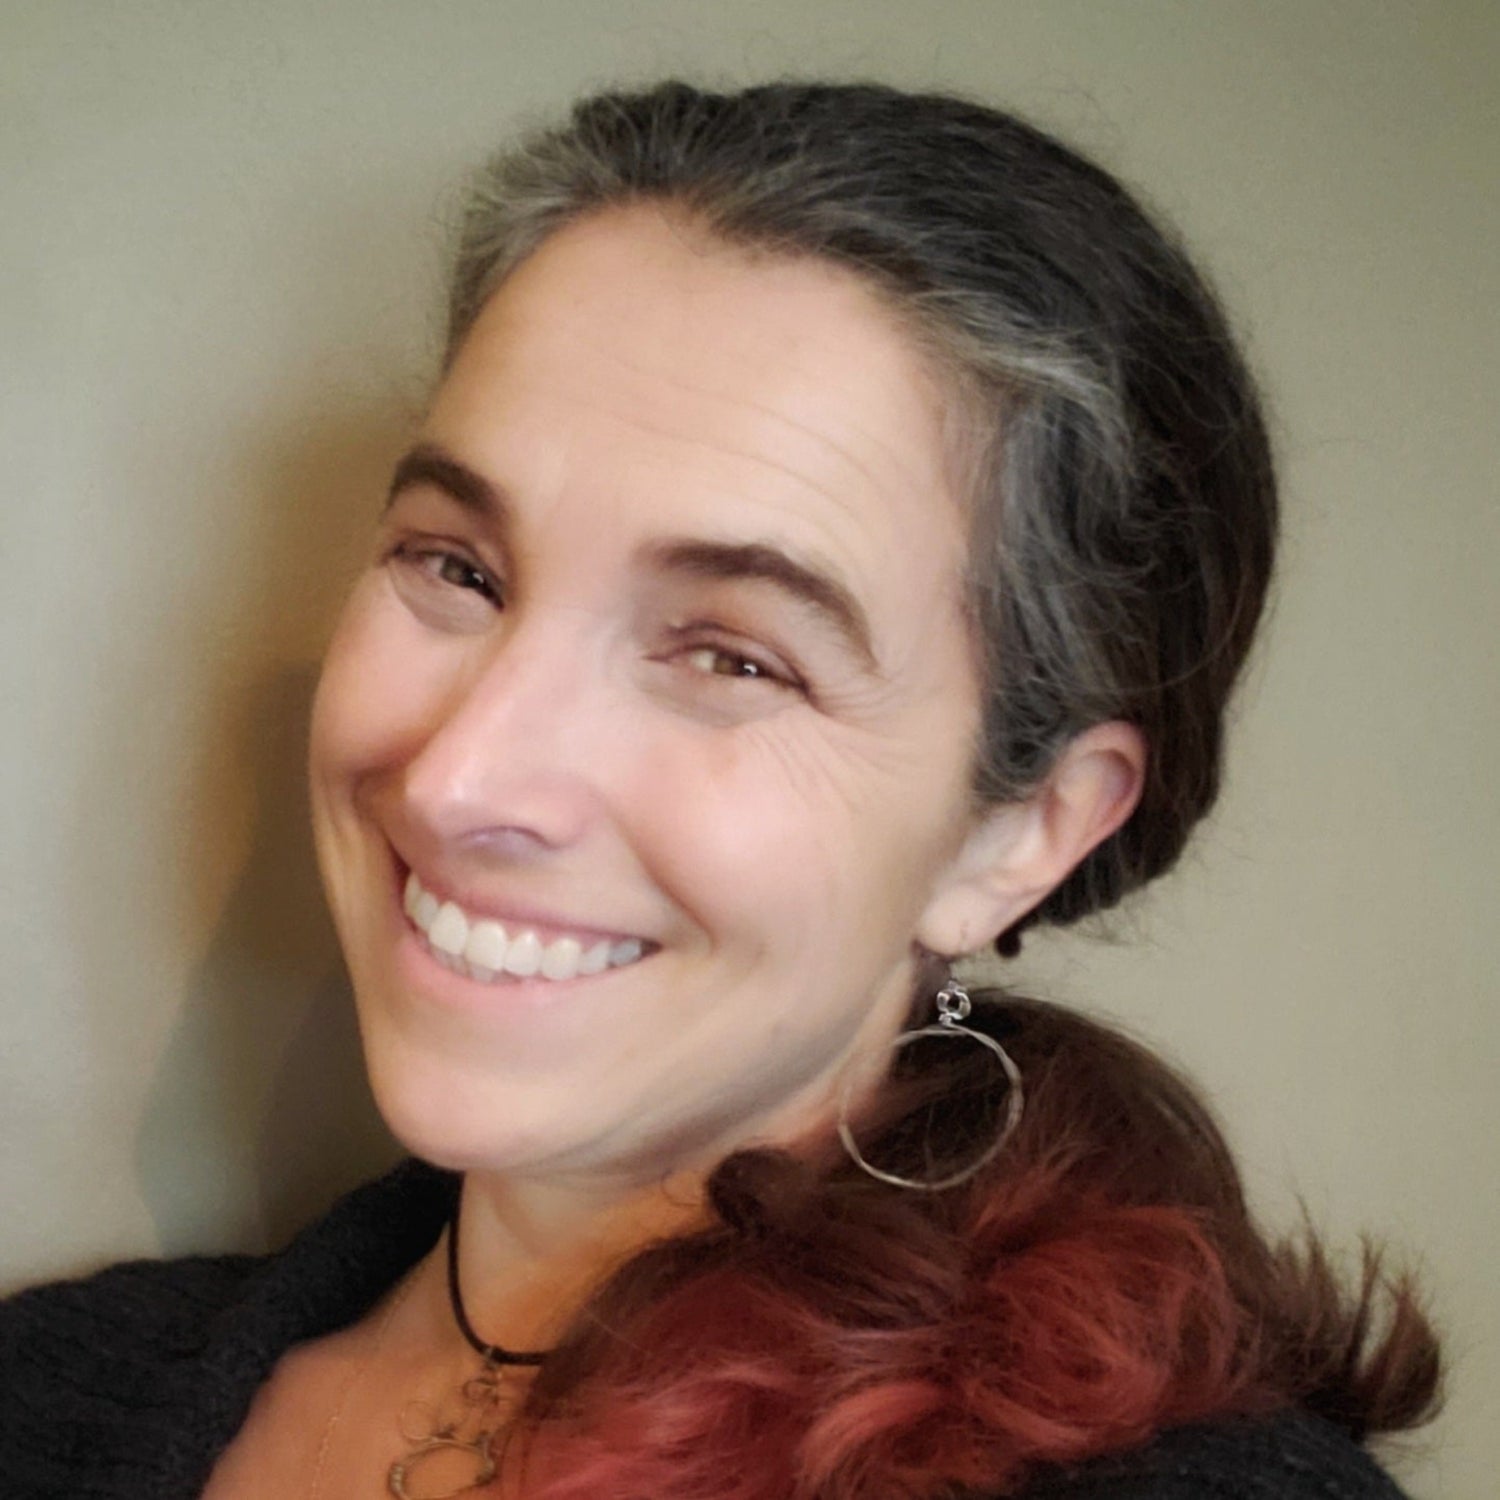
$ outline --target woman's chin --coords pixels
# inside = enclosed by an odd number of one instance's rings
[[[372,1080],[376,1103],[393,1137],[412,1155],[435,1166],[452,1171],[504,1173],[535,1165],[539,1157],[550,1154],[542,1141],[518,1132],[513,1121],[497,1122],[491,1113],[481,1118],[462,1108],[450,1093],[447,1098],[404,1085],[383,1088],[378,1080]]]

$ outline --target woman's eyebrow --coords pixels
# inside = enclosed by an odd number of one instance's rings
[[[771,584],[828,620],[869,668],[877,667],[867,615],[850,589],[829,570],[796,559],[776,547],[762,543],[734,543],[700,539],[667,539],[651,544],[646,553],[648,563],[659,570],[708,579],[760,581]]]
[[[425,484],[439,489],[461,506],[494,523],[502,523],[507,519],[509,507],[501,491],[485,477],[455,458],[438,444],[424,442],[414,446],[396,463],[387,493],[386,508],[406,489]]]
[[[868,667],[877,667],[868,618],[850,588],[829,569],[796,558],[767,543],[735,543],[696,538],[669,538],[652,543],[645,551],[649,567],[703,579],[767,582],[814,611],[830,623]],[[501,489],[433,442],[415,444],[396,464],[388,490],[387,507],[406,489],[425,484],[437,488],[461,506],[492,523],[505,524],[511,509]]]

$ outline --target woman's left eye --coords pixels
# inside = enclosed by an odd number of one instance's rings
[[[761,664],[746,656],[717,647],[699,647],[685,653],[685,661],[697,670],[714,675],[756,679],[767,678],[771,675]]]
[[[800,691],[803,685],[793,673],[740,650],[717,644],[700,644],[686,649],[679,658],[692,670],[705,675],[757,682]]]

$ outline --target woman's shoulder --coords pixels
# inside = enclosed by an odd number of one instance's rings
[[[1141,1449],[1095,1459],[1069,1469],[1048,1470],[1024,1489],[1021,1500],[1202,1500],[1403,1500],[1403,1493],[1369,1453],[1342,1430],[1306,1412],[1286,1411],[1269,1418],[1228,1420],[1165,1431]]]
[[[5,1493],[44,1498],[82,1493],[99,1480],[99,1493],[174,1495],[161,1464],[180,1434],[166,1414],[181,1407],[181,1375],[201,1362],[226,1309],[239,1299],[261,1263],[257,1257],[238,1255],[121,1263],[82,1278],[27,1289],[0,1303],[0,1466],[6,1474]]]
[[[220,1309],[233,1301],[264,1259],[251,1255],[192,1256],[173,1260],[136,1260],[115,1264],[89,1275],[27,1288],[0,1302],[0,1381],[18,1364],[39,1365],[55,1361],[77,1368],[80,1361],[92,1362],[197,1344]]]
[[[34,1287],[0,1303],[0,1470],[8,1476],[5,1493],[39,1497],[83,1492],[162,1497],[197,1494],[218,1451],[238,1427],[257,1387],[289,1346],[352,1321],[438,1237],[451,1199],[452,1179],[413,1161],[340,1199],[326,1215],[277,1254],[204,1256],[123,1262],[83,1278]]]

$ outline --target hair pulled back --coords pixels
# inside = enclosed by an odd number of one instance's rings
[[[1104,907],[1170,867],[1219,790],[1224,710],[1265,600],[1274,549],[1276,502],[1271,458],[1256,393],[1213,296],[1181,251],[1109,175],[1022,120],[949,96],[907,94],[879,85],[775,84],[722,95],[671,82],[644,93],[607,93],[579,102],[568,121],[496,156],[475,185],[463,223],[449,306],[449,359],[504,276],[563,224],[604,207],[658,199],[683,209],[727,242],[843,264],[883,295],[949,378],[968,450],[972,534],[969,597],[986,682],[974,788],[982,803],[1024,797],[1071,738],[1094,723],[1121,718],[1142,729],[1150,752],[1138,809],[1027,919],[1066,922]]]
[[[1298,1404],[1359,1435],[1414,1424],[1430,1411],[1438,1381],[1438,1349],[1409,1285],[1385,1286],[1374,1259],[1348,1295],[1319,1249],[1271,1243],[1252,1223],[1233,1161],[1208,1112],[1186,1084],[1143,1049],[1080,1017],[1016,998],[990,997],[969,1022],[1002,1040],[1027,1081],[1021,1126],[983,1171],[949,1193],[903,1193],[866,1178],[829,1142],[798,1155],[745,1150],[722,1162],[709,1180],[710,1225],[637,1253],[601,1288],[539,1372],[514,1431],[538,1500],[892,1500],[1013,1491],[1040,1467],[1132,1447],[1171,1425]],[[717,95],[672,82],[642,93],[603,93],[494,160],[476,184],[463,227],[448,316],[449,359],[503,278],[561,226],[597,210],[652,200],[686,213],[730,244],[846,265],[878,292],[949,381],[972,509],[969,589],[986,693],[974,791],[983,802],[1024,797],[1074,734],[1111,718],[1137,724],[1151,748],[1146,788],[1135,814],[1034,915],[1059,923],[1105,907],[1171,865],[1219,790],[1224,711],[1265,600],[1277,527],[1273,472],[1257,397],[1212,295],[1178,248],[1107,174],[1021,120],[959,99],[866,85],[781,84]],[[975,1048],[938,1047],[941,1055],[890,1077],[862,1127],[867,1156],[906,1176],[927,1176],[935,1135],[960,1157],[989,1141],[1007,1102],[990,1069],[970,1075]]]

